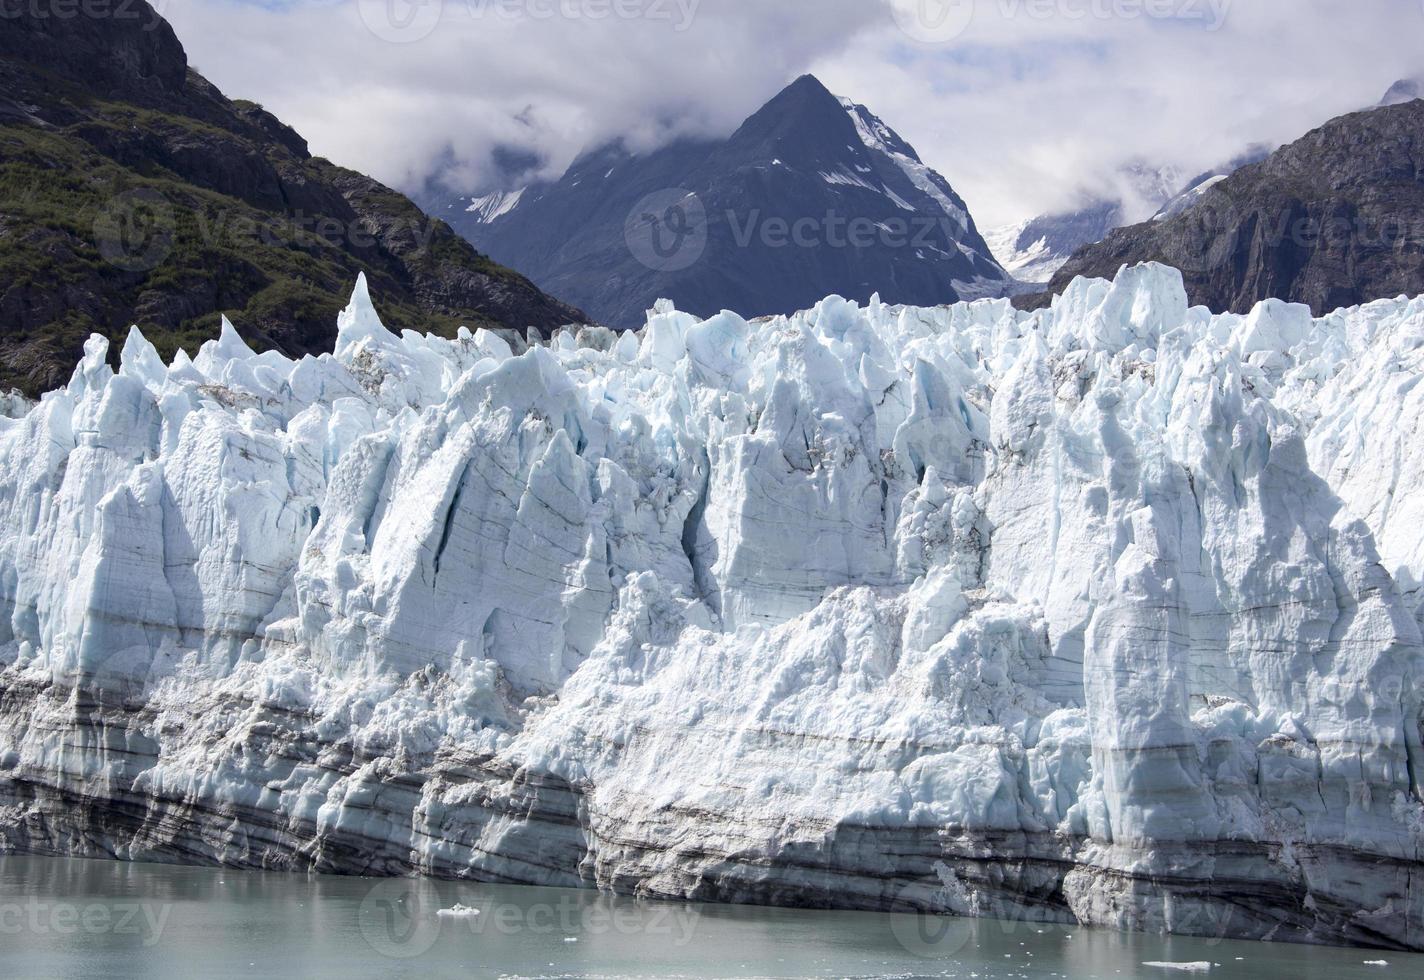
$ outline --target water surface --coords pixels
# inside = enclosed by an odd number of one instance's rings
[[[720,978],[944,977],[983,980],[1206,977],[1210,980],[1340,980],[1424,976],[1424,956],[1258,943],[1168,938],[1038,924],[881,914],[818,912],[634,901],[578,891],[417,880],[390,880],[278,874],[57,858],[0,857],[0,976],[84,978],[299,977],[344,980],[361,977]],[[437,913],[460,903],[479,910],[478,916],[442,917]],[[1207,972],[1187,972],[1181,964],[1212,964]]]

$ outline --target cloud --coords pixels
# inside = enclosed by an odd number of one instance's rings
[[[832,88],[867,90],[878,111],[956,184],[985,225],[1068,205],[1084,190],[1104,190],[1120,167],[1135,160],[1175,166],[1188,177],[1228,159],[1254,143],[1288,142],[1335,115],[1375,103],[1392,81],[1423,66],[1424,8],[1413,0],[1387,0],[1366,4],[1342,0],[1132,0],[1069,0],[1040,4],[1030,0],[973,0],[974,16],[967,28],[949,44],[927,45],[907,41],[893,29],[864,33],[834,59],[815,66]],[[1176,16],[1146,16],[1148,8]]]
[[[170,0],[164,8],[197,68],[231,95],[259,100],[307,136],[315,151],[407,190],[433,179],[467,193],[506,178],[511,159],[556,176],[579,151],[620,135],[648,147],[682,134],[725,134],[794,76],[811,69],[835,90],[871,107],[953,182],[984,227],[1040,213],[1109,189],[1119,168],[1136,159],[1176,167],[1189,176],[1258,142],[1286,142],[1333,115],[1375,102],[1393,79],[1420,71],[1424,8],[1418,0],[977,0],[413,0],[359,0],[249,4],[221,0]]]
[[[865,0],[830,0],[788,5],[711,0],[414,0],[360,0],[331,4],[298,3],[264,6],[207,0],[171,0],[165,11],[197,68],[227,93],[260,101],[306,136],[315,151],[407,189],[437,175],[470,191],[493,176],[496,153],[535,153],[548,173],[560,173],[580,150],[621,135],[646,148],[681,134],[726,133],[812,61],[831,56],[884,14]]]

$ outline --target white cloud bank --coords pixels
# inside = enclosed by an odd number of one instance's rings
[[[657,0],[317,0],[267,5],[215,0],[169,0],[163,7],[197,68],[230,95],[258,100],[306,135],[315,151],[407,190],[435,177],[462,191],[483,190],[497,172],[497,149],[536,155],[546,174],[557,175],[580,150],[621,134],[646,147],[682,133],[725,133],[796,75],[813,70],[831,89],[872,107],[953,182],[985,227],[1067,205],[1132,158],[1201,170],[1258,141],[1288,141],[1335,114],[1375,102],[1393,80],[1424,68],[1424,3],[1419,0]]]

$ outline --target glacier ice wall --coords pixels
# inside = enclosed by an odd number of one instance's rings
[[[1424,649],[1424,447],[1424,300],[1381,302],[1314,320],[1305,308],[1270,302],[1244,317],[1191,309],[1174,270],[1140,265],[1111,282],[1079,280],[1048,311],[1018,313],[1002,300],[923,310],[827,299],[810,312],[749,323],[729,312],[702,322],[661,303],[639,335],[585,329],[519,356],[486,331],[451,340],[385,331],[359,282],[332,355],[296,361],[248,349],[233,330],[167,366],[135,329],[113,371],[96,336],[69,385],[0,427],[0,846],[19,850],[376,874],[416,873],[607,888],[649,896],[864,908],[912,908],[1238,936],[1424,948]]]

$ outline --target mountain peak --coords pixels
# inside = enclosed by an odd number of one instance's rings
[[[815,75],[808,73],[800,76],[790,83],[779,93],[778,98],[794,93],[803,98],[829,98],[834,99],[835,97]]]
[[[731,142],[741,144],[774,141],[799,148],[802,153],[819,146],[829,138],[839,142],[856,142],[853,124],[841,100],[831,93],[815,76],[807,74],[797,78],[746,120],[733,136]]]
[[[504,197],[463,204],[453,218],[475,244],[499,260],[521,268],[550,289],[574,297],[602,323],[634,328],[660,296],[701,317],[729,308],[754,316],[789,312],[812,305],[829,293],[864,302],[878,293],[889,302],[928,305],[1003,294],[1010,282],[976,229],[965,204],[945,178],[920,161],[911,147],[865,107],[836,97],[813,75],[803,75],[786,86],[726,139],[678,140],[650,153],[581,157],[559,181],[529,190],[508,208]]]
[[[841,112],[844,108],[844,101],[835,95],[814,75],[805,74],[790,83],[762,107],[752,118],[764,112],[777,115],[793,115],[818,114],[822,112]]]

